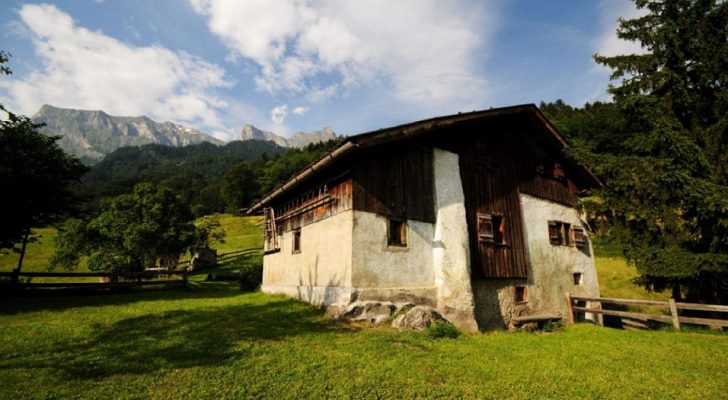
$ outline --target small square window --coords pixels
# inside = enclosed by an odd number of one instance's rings
[[[478,237],[479,241],[497,244],[505,244],[505,223],[503,215],[499,214],[490,214],[478,213]]]
[[[583,275],[582,273],[573,273],[573,284],[576,285],[582,285],[582,281]]]
[[[293,231],[293,241],[292,252],[295,253],[299,253],[301,250],[301,229],[299,228]]]
[[[515,303],[523,303],[527,302],[527,288],[524,286],[516,286],[514,290],[514,299]]]
[[[406,222],[402,220],[398,220],[390,219],[388,229],[388,246],[407,247],[406,226]]]
[[[587,245],[587,239],[583,228],[579,227],[574,227],[572,228],[573,232],[573,240],[576,247],[580,249],[585,249]]]
[[[548,226],[549,240],[552,245],[559,245],[572,246],[572,229],[571,224],[559,221],[549,221]]]

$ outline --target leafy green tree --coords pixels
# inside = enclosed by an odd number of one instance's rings
[[[194,248],[200,249],[201,248],[209,248],[216,243],[224,243],[224,239],[226,235],[226,230],[223,228],[218,215],[208,215],[202,217],[197,221],[196,232],[194,240]]]
[[[150,184],[140,184],[135,187],[132,193],[121,195],[105,202],[102,213],[87,223],[77,220],[69,220],[57,238],[56,252],[51,260],[51,268],[75,269],[81,256],[88,256],[87,266],[92,270],[115,271],[138,271],[157,264],[168,267],[175,265],[180,255],[192,245],[195,239],[196,231],[190,209],[173,191],[163,186],[155,187]]]
[[[0,113],[5,112],[7,119],[0,120],[0,185],[3,189],[3,194],[0,198],[0,248],[18,250],[20,254],[17,270],[21,269],[27,242],[32,239],[31,228],[44,226],[57,222],[72,211],[76,199],[71,188],[87,170],[79,160],[65,153],[57,144],[58,137],[48,137],[37,131],[40,126],[26,117],[14,114],[6,110],[4,106],[0,105]],[[7,54],[0,50],[0,74],[10,74],[10,70],[3,65],[8,59]],[[20,248],[15,247],[20,243]]]
[[[594,56],[597,62],[612,69],[612,78],[618,82],[608,90],[636,133],[625,140],[621,155],[601,155],[591,160],[608,185],[600,194],[603,200],[601,212],[611,223],[611,233],[624,245],[625,253],[638,269],[641,283],[653,290],[672,289],[674,297],[698,301],[728,303],[728,93],[728,2],[711,0],[635,0],[637,7],[649,11],[645,16],[630,20],[621,20],[617,33],[620,38],[640,42],[646,52],[638,55]]]
[[[258,177],[256,172],[249,162],[241,162],[229,170],[225,175],[220,189],[220,193],[226,204],[228,210],[234,213],[240,209],[249,206],[258,195],[260,191],[260,187],[257,181]]]

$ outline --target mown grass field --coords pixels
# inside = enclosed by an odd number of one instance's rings
[[[431,339],[425,333],[401,332],[385,327],[354,327],[336,323],[314,307],[282,297],[240,291],[237,284],[204,282],[205,270],[191,278],[191,289],[152,289],[109,295],[0,299],[0,399],[109,398],[461,398],[598,398],[611,399],[656,398],[683,399],[726,398],[728,394],[728,335],[673,331],[631,332],[580,324],[549,333],[492,333],[460,336],[456,339]],[[635,273],[610,245],[597,242],[595,248],[603,296],[644,298],[664,295],[647,293],[630,283]],[[218,249],[222,252],[260,246],[259,220],[223,216],[229,237]],[[219,270],[233,270],[249,263],[260,263],[260,256],[233,261]],[[42,250],[33,260],[30,269],[43,270]],[[50,254],[48,242],[33,245]]]
[[[728,335],[668,332],[630,332],[585,325],[572,326],[554,333],[494,333],[462,336],[456,339],[431,339],[421,333],[402,333],[386,328],[357,328],[336,324],[314,308],[286,298],[239,291],[233,284],[198,284],[190,290],[152,290],[125,294],[63,298],[29,298],[3,301],[0,318],[0,398],[152,398],[414,398],[672,398],[687,399],[724,398],[728,390]]]

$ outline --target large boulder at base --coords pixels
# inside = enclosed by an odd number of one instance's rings
[[[416,306],[401,314],[394,319],[392,323],[392,327],[402,330],[408,329],[417,330],[423,330],[427,328],[436,321],[441,321],[446,322],[446,319],[442,317],[443,316],[430,307],[424,306]]]
[[[370,301],[359,301],[350,304],[339,317],[340,319],[351,322],[368,322],[376,324],[386,321],[390,317],[406,304],[398,304],[390,302]]]

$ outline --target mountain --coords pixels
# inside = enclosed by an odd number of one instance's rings
[[[246,124],[238,135],[237,140],[245,141],[246,140],[262,140],[271,141],[282,147],[297,148],[302,148],[310,144],[329,141],[338,137],[331,128],[326,127],[318,131],[310,132],[301,132],[297,133],[288,139],[272,132],[261,130],[250,124]]]
[[[126,146],[137,146],[152,143],[176,147],[207,142],[220,145],[225,143],[198,130],[192,129],[170,122],[159,123],[145,116],[137,117],[126,117],[112,116],[102,111],[82,110],[59,108],[44,104],[39,111],[31,118],[34,122],[47,124],[40,129],[42,133],[52,136],[62,136],[59,144],[66,151],[77,156],[83,161],[90,164],[97,162],[105,156],[118,148]]]

